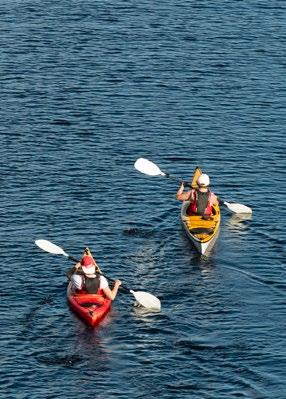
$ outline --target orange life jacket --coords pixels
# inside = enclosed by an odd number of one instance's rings
[[[188,208],[187,213],[187,214],[210,215],[212,214],[212,207],[210,201],[211,193],[209,190],[205,193],[198,190],[194,190],[194,202],[191,203]]]

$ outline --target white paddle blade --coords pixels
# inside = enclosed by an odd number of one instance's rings
[[[157,165],[150,161],[144,158],[140,158],[138,159],[137,159],[134,165],[135,168],[142,173],[146,174],[150,176],[159,176],[157,175],[165,176],[165,172],[164,174]]]
[[[49,241],[43,239],[39,239],[35,241],[35,244],[41,249],[45,251],[53,254],[62,255],[68,257],[68,253],[67,255],[62,248],[54,244]]]
[[[248,214],[252,214],[252,209],[249,207],[248,207],[245,205],[237,203],[229,203],[224,201],[224,205],[233,212],[236,213]]]
[[[146,308],[157,310],[161,311],[161,303],[159,299],[153,295],[149,293],[141,291],[136,291],[130,290],[130,291],[134,296],[137,302],[142,306]]]

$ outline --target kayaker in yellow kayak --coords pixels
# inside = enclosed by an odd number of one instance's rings
[[[176,199],[182,201],[190,201],[190,204],[187,210],[187,215],[201,215],[209,218],[212,214],[212,205],[218,205],[218,199],[216,195],[209,189],[210,181],[208,174],[200,174],[197,180],[192,184],[192,188],[184,193],[184,182],[182,182],[176,194]]]
[[[114,287],[110,289],[107,279],[102,275],[100,273],[100,269],[96,262],[92,256],[88,248],[86,248],[83,256],[80,262],[76,263],[73,269],[73,273],[70,278],[74,289],[80,291],[84,290],[88,293],[93,294],[105,295],[108,299],[114,300],[116,297],[119,288],[121,284],[121,280],[115,280]]]

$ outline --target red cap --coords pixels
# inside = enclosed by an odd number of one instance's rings
[[[82,259],[81,263],[83,272],[88,275],[90,274],[94,274],[95,272],[95,267],[94,262],[92,257],[88,255],[85,255]]]
[[[93,265],[94,261],[93,263],[93,258],[91,256],[87,255],[86,255],[82,258],[81,265],[87,267],[85,266]]]

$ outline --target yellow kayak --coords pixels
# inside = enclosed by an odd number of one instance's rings
[[[221,219],[221,215],[219,206],[213,206],[212,215],[208,219],[202,216],[198,215],[187,215],[187,209],[190,203],[189,201],[184,201],[181,208],[181,220],[187,235],[190,239],[200,254],[205,254],[209,252],[213,246],[218,236]],[[198,167],[196,167],[191,184],[192,188],[197,188],[197,181],[198,177],[202,174],[202,170]]]
[[[201,254],[205,254],[210,251],[218,237],[221,219],[221,215],[219,206],[213,206],[213,215],[208,219],[204,219],[204,217],[197,215],[187,215],[186,212],[190,202],[185,200],[182,205],[181,212],[181,220],[187,235],[190,239],[196,248]]]

